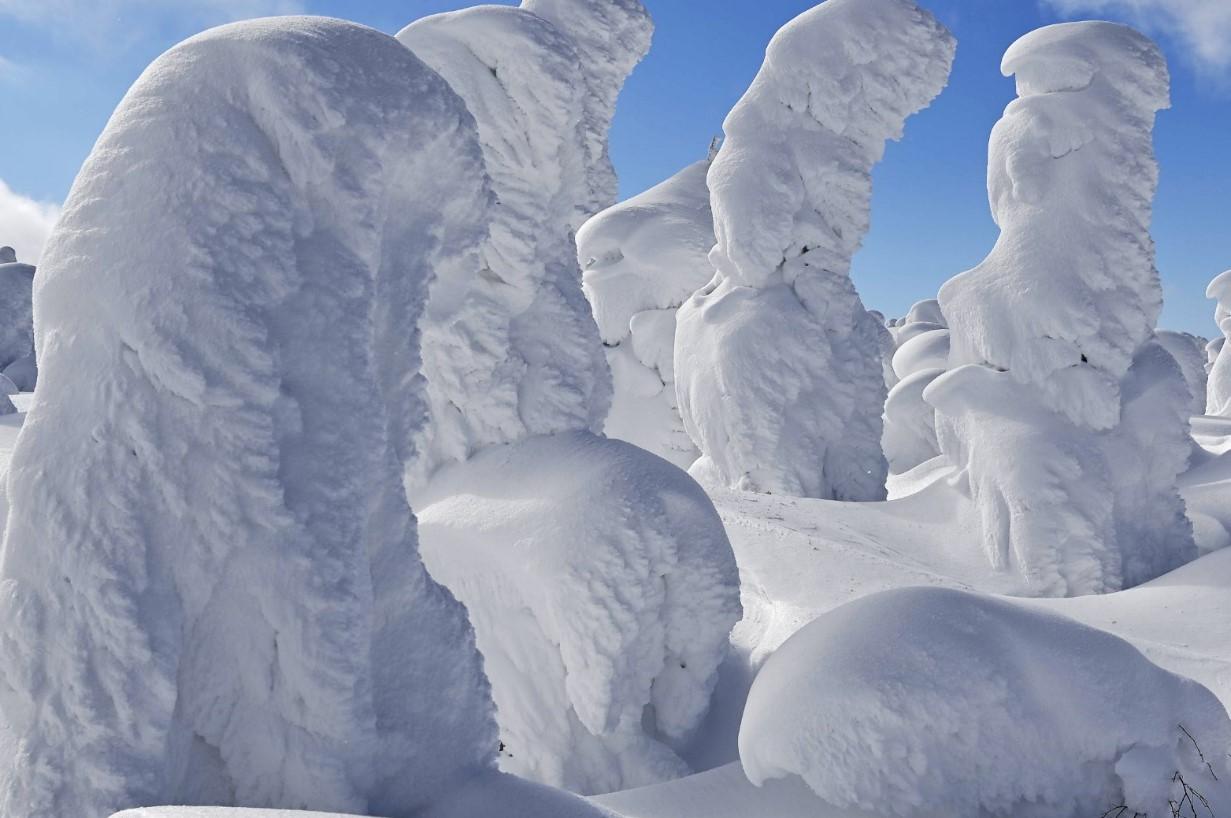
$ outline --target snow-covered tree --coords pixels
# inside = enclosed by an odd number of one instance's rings
[[[34,350],[31,298],[35,268],[31,265],[19,263],[12,247],[0,247],[0,370],[23,391],[33,391],[37,374]]]
[[[613,401],[603,429],[606,435],[631,442],[686,469],[700,455],[684,428],[677,406],[673,365],[676,309],[714,275],[707,256],[715,242],[706,179],[709,160],[692,164],[660,184],[589,219],[577,234],[578,259],[583,270],[583,286],[605,344],[613,379]]]
[[[935,428],[935,408],[922,399],[923,390],[947,368],[949,349],[949,333],[937,301],[929,299],[915,304],[904,318],[896,322],[889,330],[895,343],[891,366],[893,379],[885,405],[884,416],[883,446],[891,475],[900,475],[940,454]]]
[[[1214,318],[1222,336],[1211,341],[1208,349],[1210,365],[1207,386],[1207,402],[1205,413],[1212,416],[1231,417],[1231,354],[1227,353],[1226,339],[1231,336],[1231,269],[1215,277],[1210,283],[1206,292],[1207,297],[1217,301]]]
[[[424,364],[431,416],[410,483],[420,487],[442,463],[463,460],[482,447],[536,435],[583,429],[600,432],[611,401],[611,376],[597,330],[582,290],[573,234],[588,217],[615,200],[616,186],[606,146],[611,116],[625,77],[648,48],[653,24],[638,0],[528,0],[524,7],[482,6],[420,19],[398,34],[398,39],[446,79],[474,114],[495,198],[490,239],[483,244],[480,266],[469,274],[441,279],[435,284],[424,328]]]
[[[966,474],[983,523],[984,545],[994,565],[1023,574],[1040,594],[1076,594],[1114,590],[1158,575],[1194,555],[1192,536],[1175,483],[1186,462],[1189,391],[1178,364],[1152,337],[1163,299],[1148,227],[1157,174],[1151,139],[1155,113],[1168,105],[1168,71],[1155,44],[1126,26],[1096,22],[1046,26],[1019,39],[1004,56],[1003,72],[1016,77],[1019,98],[1010,104],[991,135],[988,180],[991,209],[1002,234],[987,260],[943,285],[939,299],[951,331],[950,371],[929,385],[924,397],[940,410],[938,434],[941,448]]]
[[[42,380],[8,471],[9,512],[0,585],[0,708],[17,745],[0,760],[0,813],[31,818],[102,817],[119,808],[164,803],[267,805],[407,817],[493,764],[497,743],[492,701],[464,608],[424,570],[400,476],[424,414],[416,327],[432,276],[472,268],[489,201],[473,120],[444,82],[393,39],[365,27],[321,18],[272,18],[223,27],[192,38],[160,57],[128,92],[78,176],[40,267],[34,310]]]
[[[900,137],[907,117],[929,104],[946,83],[955,47],[954,39],[933,17],[908,0],[830,0],[794,19],[774,36],[757,78],[724,122],[725,140],[708,174],[717,244],[710,257],[717,275],[677,313],[675,368],[679,408],[687,431],[704,455],[694,469],[728,485],[755,491],[852,500],[884,498],[886,463],[881,447],[881,411],[887,394],[880,353],[884,326],[864,308],[848,275],[851,260],[869,226],[872,168],[882,157],[886,140]]]
[[[1207,339],[1190,333],[1166,330],[1156,330],[1155,339],[1175,360],[1182,372],[1191,397],[1190,414],[1196,416],[1205,414],[1207,401],[1207,351],[1209,343]]]

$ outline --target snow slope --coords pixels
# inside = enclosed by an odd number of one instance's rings
[[[713,272],[707,257],[715,242],[706,177],[710,162],[700,160],[660,184],[589,219],[577,233],[577,252],[583,272],[583,286],[604,342],[613,378],[613,402],[602,431],[609,436],[628,441],[687,469],[700,455],[684,428],[678,411],[674,375],[675,314],[680,305],[711,278]]]
[[[442,80],[393,39],[369,28],[322,18],[287,17],[230,25],[194,37],[161,56],[129,91],[82,169],[45,251],[34,291],[35,334],[43,371],[6,476],[10,509],[0,565],[1,711],[19,749],[0,758],[0,813],[29,818],[106,815],[118,808],[172,802],[320,808],[406,817],[492,765],[497,743],[492,703],[465,611],[423,568],[400,477],[422,409],[416,326],[432,276],[466,261],[483,227],[487,192],[472,118]]]
[[[539,437],[483,451],[464,464],[448,467],[433,481],[419,509],[424,558],[430,570],[468,606],[492,685],[501,731],[503,769],[580,793],[606,792],[685,775],[688,768],[675,752],[693,733],[705,714],[730,632],[740,615],[738,578],[728,539],[710,501],[685,472],[627,443],[574,433]]]
[[[830,0],[795,18],[773,37],[758,75],[724,122],[725,140],[708,174],[717,243],[710,257],[717,275],[682,306],[677,316],[675,368],[679,406],[686,430],[704,455],[697,469],[714,471],[727,485],[767,492],[853,500],[883,499],[887,465],[881,448],[881,414],[886,391],[881,355],[882,323],[864,308],[849,277],[850,260],[868,229],[872,167],[882,158],[886,140],[900,138],[905,119],[930,103],[946,83],[956,44],[947,30],[909,0]]]

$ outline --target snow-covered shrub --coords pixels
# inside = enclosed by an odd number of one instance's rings
[[[1156,111],[1168,105],[1168,71],[1155,44],[1126,26],[1095,22],[1048,26],[1020,38],[1005,54],[1002,71],[1016,76],[1019,95],[994,128],[990,144],[988,183],[991,210],[1002,234],[987,259],[943,285],[939,299],[950,328],[950,370],[924,391],[937,410],[940,449],[965,472],[982,519],[985,545],[994,565],[1023,574],[1040,594],[1102,593],[1155,576],[1196,555],[1175,482],[1186,462],[1188,389],[1177,363],[1152,339],[1162,297],[1148,225],[1158,175],[1150,136]],[[1146,401],[1130,412],[1131,401]]]
[[[6,374],[22,391],[32,391],[35,385],[36,377],[32,319],[32,287],[35,270],[33,266],[18,262],[13,247],[0,247],[0,371]]]
[[[1212,340],[1209,349],[1210,368],[1207,386],[1207,403],[1205,414],[1223,417],[1231,417],[1231,354],[1226,354],[1225,340],[1231,336],[1231,269],[1215,277],[1210,283],[1206,292],[1207,298],[1215,299],[1217,303],[1215,310],[1215,322],[1223,336]]]
[[[1166,802],[1177,797],[1176,771],[1197,789],[1212,793],[1230,772],[1222,750],[1231,742],[1231,721],[1218,699],[1203,686],[1157,667],[1126,641],[1064,617],[965,592],[933,588],[909,588],[870,595],[836,609],[805,626],[771,656],[752,685],[740,728],[739,745],[742,765],[753,784],[797,774],[830,805],[902,817],[946,815],[1057,818],[1097,816],[1118,805],[1153,816],[1171,814]],[[1201,739],[1209,769],[1181,724]]]
[[[886,386],[881,362],[882,324],[864,308],[848,275],[851,259],[868,227],[872,168],[882,157],[886,140],[900,137],[905,119],[931,102],[946,82],[955,47],[953,36],[910,0],[829,0],[788,23],[773,39],[757,78],[724,122],[725,141],[708,174],[717,244],[710,257],[717,275],[677,313],[675,369],[679,408],[687,431],[704,456],[697,466],[729,485],[754,491],[853,500],[884,498],[886,470],[881,439]]]
[[[235,23],[194,37],[161,56],[127,93],[82,169],[44,254],[33,305],[42,379],[8,470],[9,514],[0,587],[0,708],[18,748],[0,760],[0,813],[28,818],[105,815],[117,808],[163,803],[269,805],[407,817],[493,763],[498,742],[491,698],[464,609],[423,567],[400,475],[423,414],[416,325],[433,275],[473,267],[472,248],[483,235],[487,195],[473,119],[442,80],[390,37],[360,26],[317,17]]]
[[[469,462],[442,469],[419,509],[424,558],[433,574],[457,594],[469,610],[492,684],[504,748],[502,768],[537,780],[588,794],[632,787],[678,776],[687,770],[671,748],[687,738],[706,711],[729,634],[740,615],[738,572],[722,523],[703,490],[680,469],[629,444],[580,432],[535,438],[477,453]]]
[[[613,402],[603,430],[609,436],[626,440],[686,468],[700,455],[684,428],[677,406],[673,366],[676,309],[714,275],[707,256],[715,241],[706,178],[709,162],[701,160],[639,195],[599,213],[585,223],[577,235],[578,258],[583,270],[583,286],[605,344],[613,380]]]
[[[482,244],[480,264],[466,274],[440,278],[434,286],[424,326],[424,365],[431,417],[410,476],[411,487],[421,487],[441,464],[464,459],[485,446],[511,442],[530,435],[585,429],[600,432],[611,401],[611,377],[599,335],[583,292],[573,235],[587,217],[615,201],[615,182],[606,147],[610,117],[625,76],[648,48],[652,24],[638,0],[578,0],[528,3],[532,8],[484,6],[419,19],[398,34],[398,39],[445,78],[474,114],[494,195],[490,237]]]
[[[1207,354],[1208,340],[1190,333],[1165,330],[1157,330],[1153,339],[1173,357],[1179,366],[1190,394],[1191,399],[1189,413],[1194,416],[1205,414],[1207,399]]]

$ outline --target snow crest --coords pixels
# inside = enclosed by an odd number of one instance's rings
[[[1100,814],[1126,804],[1128,814],[1171,815],[1167,800],[1180,800],[1177,770],[1197,789],[1212,793],[1229,772],[1223,749],[1231,740],[1231,720],[1217,698],[1203,686],[1157,667],[1123,639],[1055,614],[1032,611],[1006,601],[948,589],[910,588],[873,594],[829,612],[801,629],[770,657],[751,689],[738,739],[743,767],[753,784],[797,774],[828,804],[896,816],[977,815],[1035,818]],[[1181,724],[1206,748],[1203,760]]]
[[[490,693],[465,610],[423,568],[400,476],[424,412],[416,326],[432,276],[474,267],[471,248],[482,237],[488,196],[472,118],[444,82],[393,39],[365,27],[321,18],[291,17],[227,25],[185,41],[152,64],[124,98],[77,179],[36,278],[33,309],[43,374],[8,472],[10,512],[0,568],[2,710],[19,748],[3,760],[0,813],[36,818],[107,815],[115,809],[162,803],[205,803],[304,808],[408,816],[494,762],[497,740]]]
[[[710,257],[717,275],[678,312],[675,368],[679,406],[686,429],[704,455],[697,472],[714,473],[729,486],[757,491],[848,500],[883,499],[887,466],[881,447],[881,411],[887,394],[881,359],[882,323],[864,308],[848,275],[851,259],[869,225],[872,168],[882,157],[886,140],[900,138],[905,119],[930,103],[946,83],[955,48],[954,38],[926,12],[907,0],[830,0],[796,18],[775,35],[755,81],[724,122],[726,139],[708,174],[717,244]]]
[[[706,178],[709,162],[700,160],[660,184],[589,219],[577,234],[578,258],[583,270],[583,286],[605,344],[613,378],[613,401],[603,429],[607,435],[633,443],[686,469],[700,455],[684,428],[677,406],[674,372],[675,314],[680,305],[714,275],[707,256],[715,243]]]
[[[448,467],[434,480],[420,511],[424,558],[432,572],[468,606],[492,684],[501,729],[503,769],[582,793],[608,792],[674,778],[688,771],[672,748],[681,746],[704,717],[731,629],[740,617],[738,571],[722,523],[703,490],[680,469],[629,444],[580,432],[538,437],[481,452],[466,463]]]

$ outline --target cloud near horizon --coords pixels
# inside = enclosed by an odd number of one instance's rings
[[[1123,19],[1147,31],[1173,38],[1189,48],[1192,61],[1199,69],[1223,75],[1231,68],[1231,0],[1044,0],[1047,6],[1066,16],[1105,13],[1119,15]]]
[[[12,246],[16,251],[18,260],[29,263],[38,263],[45,242],[59,214],[59,205],[37,202],[12,190],[4,181],[0,179],[0,246]]]

